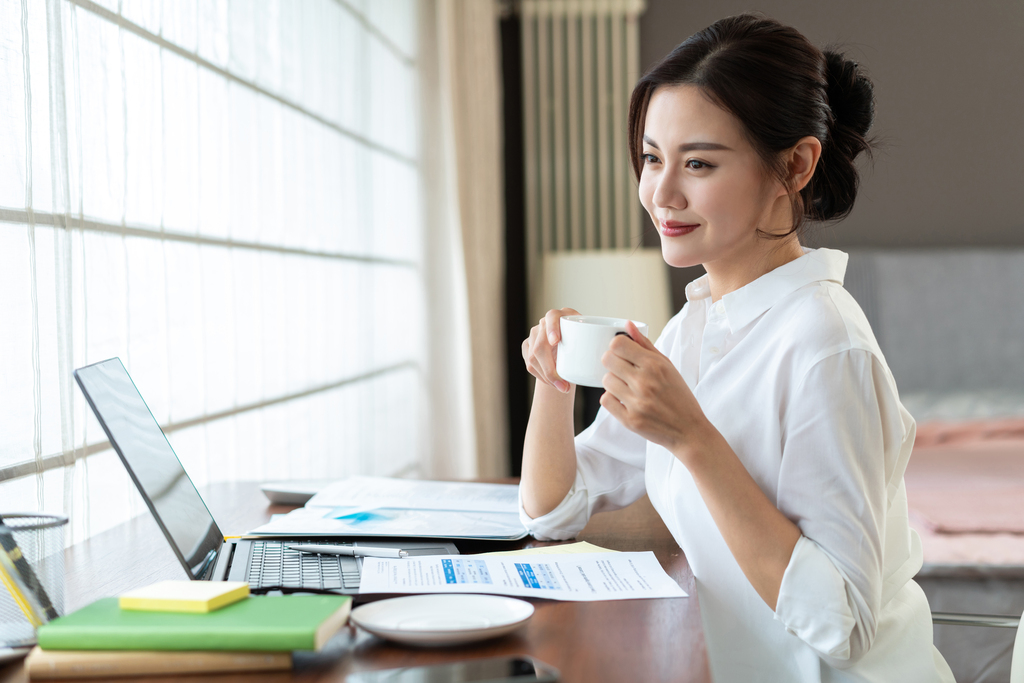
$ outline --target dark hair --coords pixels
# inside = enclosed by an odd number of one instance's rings
[[[874,110],[873,87],[856,64],[835,51],[820,51],[795,29],[759,15],[745,14],[722,19],[684,41],[640,79],[632,92],[628,119],[631,162],[638,181],[642,170],[642,142],[648,105],[655,90],[661,86],[696,85],[709,100],[737,117],[768,172],[785,183],[788,173],[781,155],[805,136],[814,136],[822,143],[822,153],[812,179],[798,194],[790,192],[795,223],[787,235],[799,230],[805,219],[823,221],[843,219],[852,210],[860,178],[854,160],[871,146],[865,136],[872,123]]]

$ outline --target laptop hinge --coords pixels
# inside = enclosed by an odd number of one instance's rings
[[[226,541],[219,550],[215,564],[212,572],[209,572],[208,577],[209,580],[219,581],[226,580],[236,545],[235,541]]]
[[[231,557],[227,567],[225,569],[224,580],[235,581],[248,581],[249,565],[252,561],[252,541],[241,539],[231,542]]]

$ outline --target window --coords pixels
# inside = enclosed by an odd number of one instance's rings
[[[412,473],[420,466],[425,333],[416,1],[412,0],[164,0],[0,0],[0,508],[70,512],[75,538],[97,532],[141,511],[141,503],[71,377],[74,367],[120,356],[196,484],[214,481]]]

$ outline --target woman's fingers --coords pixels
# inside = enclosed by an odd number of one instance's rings
[[[624,355],[617,352],[612,347],[602,355],[601,361],[603,366],[609,373],[627,381],[629,375],[637,368],[637,363],[627,359]],[[632,341],[624,341],[625,344],[636,345]],[[634,359],[639,361],[639,358]]]
[[[609,345],[608,353],[624,360],[636,366],[642,365],[645,357],[652,351],[659,354],[648,339],[639,334],[634,326],[634,333],[640,338],[638,342],[632,335],[620,334],[615,336]]]
[[[553,346],[557,345],[561,339],[560,330],[560,318],[569,315],[579,315],[579,313],[573,309],[569,308],[564,308],[560,309],[553,309],[547,312],[543,321],[546,326],[548,342]]]
[[[602,380],[602,385],[606,393],[615,398],[617,402],[625,404],[632,396],[633,392],[630,386],[618,375],[609,372],[605,374]]]
[[[574,309],[554,309],[548,312],[531,331],[530,337],[523,343],[523,355],[528,371],[539,380],[554,387],[565,394],[570,391],[571,385],[557,375],[556,364],[557,345],[560,338],[560,330],[559,319],[565,315],[577,315]]]
[[[538,378],[549,384],[555,386],[560,379],[557,375],[556,368],[556,347],[550,344],[548,340],[548,330],[546,325],[541,324],[539,328],[536,344],[533,351],[533,359],[535,366],[538,370],[539,374],[535,374]]]
[[[644,348],[651,350],[655,349],[653,342],[642,334],[633,322],[627,320],[626,325],[626,330],[632,340],[638,343]]]
[[[606,409],[614,418],[624,425],[627,423],[626,416],[626,408],[614,394],[606,390],[601,396],[599,400],[600,405]]]
[[[549,376],[554,367],[554,349],[548,341],[548,332],[545,318],[541,320],[531,333],[531,343],[529,353],[529,363],[538,371],[533,374],[547,383],[553,383],[553,379]]]
[[[559,320],[561,316],[560,310],[550,310],[542,321],[545,328],[548,342],[552,347],[556,346],[560,339],[560,324]]]

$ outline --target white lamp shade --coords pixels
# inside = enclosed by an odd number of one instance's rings
[[[542,265],[542,283],[539,300],[535,302],[534,319],[540,319],[549,309],[571,307],[582,314],[632,319],[649,324],[650,339],[656,339],[673,313],[671,304],[669,271],[659,248],[614,250],[586,250],[551,252],[544,255]]]

